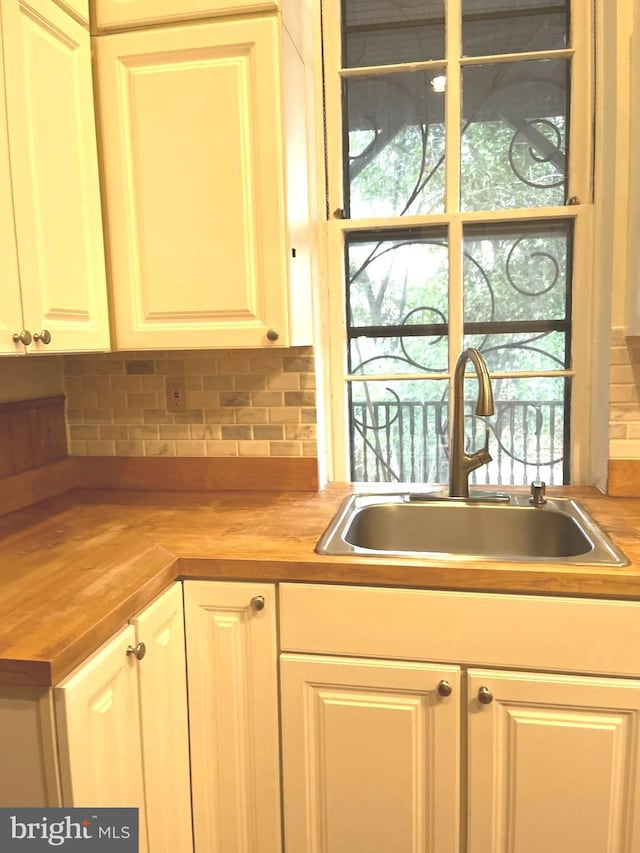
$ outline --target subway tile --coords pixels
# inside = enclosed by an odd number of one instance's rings
[[[111,441],[97,440],[92,441],[86,441],[88,455],[97,456],[116,456],[115,446],[115,442]]]
[[[156,409],[143,409],[143,420],[145,423],[166,424],[171,424],[174,422],[173,415],[167,413],[165,409],[161,408]]]
[[[269,441],[258,441],[256,440],[246,441],[238,441],[238,456],[247,456],[260,457],[269,456]]]
[[[111,390],[115,392],[138,392],[143,390],[142,383],[144,379],[159,379],[154,376],[126,375],[113,375],[108,377]]]
[[[143,409],[127,408],[113,410],[113,417],[112,419],[114,423],[136,424],[144,422],[143,413]]]
[[[176,456],[176,449],[175,442],[171,440],[165,441],[161,440],[144,441],[145,456]]]
[[[112,409],[108,408],[104,408],[100,409],[97,408],[91,409],[84,410],[84,421],[87,423],[113,423],[114,419],[114,414]]]
[[[317,441],[302,441],[302,455],[306,457],[317,457],[318,453]]]
[[[165,387],[165,381],[163,376],[155,375],[143,375],[145,376],[135,377],[138,383],[137,387],[133,387],[125,389],[133,392],[140,391],[149,392],[164,393]]]
[[[284,440],[284,426],[280,424],[274,425],[258,425],[253,425],[253,434],[254,440]]]
[[[81,377],[82,391],[85,392],[105,392],[111,390],[110,377],[105,375],[88,375]]]
[[[101,440],[125,440],[129,438],[128,426],[124,425],[105,424],[99,426],[99,434]]]
[[[285,391],[285,406],[314,406],[316,401],[314,392],[308,391]]]
[[[296,407],[273,407],[269,408],[269,423],[280,423],[284,424],[289,423],[299,423],[301,419],[301,409]]]
[[[188,439],[190,440],[176,440],[175,444],[176,448],[176,453],[178,456],[189,457],[202,457],[206,455],[206,446],[204,441]]]
[[[87,452],[86,441],[82,440],[70,440],[68,443],[68,451],[69,455],[74,456],[86,456]]]
[[[284,371],[289,372],[306,373],[314,370],[314,361],[313,357],[305,356],[300,356],[288,357],[284,356]]]
[[[231,391],[234,387],[234,376],[221,375],[223,376],[203,376],[203,389],[205,390],[218,391],[216,390],[225,391]]]
[[[299,379],[299,374],[295,373],[279,373],[268,377],[267,382],[267,388],[270,390],[278,390],[289,391],[299,389],[300,384]]]
[[[250,440],[252,436],[251,425],[239,425],[223,425],[221,428],[221,438],[224,440]]]
[[[316,436],[316,429],[315,424],[287,424],[285,427],[285,439],[292,440],[315,440]]]
[[[102,361],[96,359],[95,366],[95,373],[101,375],[108,375],[125,374],[125,364],[123,359],[106,359]]]
[[[301,455],[301,446],[299,442],[295,441],[270,441],[270,456],[281,456],[296,457]]]
[[[159,361],[155,361],[156,371],[157,374],[169,376],[181,376],[185,374],[185,365],[183,360],[174,359],[176,360]]]
[[[236,419],[236,409],[231,407],[229,408],[224,408],[204,409],[203,413],[205,422],[208,423],[218,424],[227,423],[235,423]]]
[[[206,441],[206,451],[208,456],[236,456],[238,451],[237,442],[229,440],[222,440],[218,441]]]
[[[191,424],[189,428],[190,430],[190,438],[201,440],[217,440],[221,438],[221,427],[219,424],[211,423],[206,423],[204,424]]]
[[[266,408],[246,407],[240,407],[236,409],[236,419],[237,423],[267,423],[268,417],[267,418],[268,413]]]
[[[71,440],[95,439],[99,439],[99,427],[96,425],[70,425],[69,432],[69,436]]]
[[[300,411],[302,423],[317,423],[317,410],[314,408],[302,408]]]
[[[127,393],[121,391],[109,391],[97,393],[97,406],[101,408],[125,409],[128,405]]]
[[[220,392],[220,404],[224,407],[245,407],[250,405],[250,395],[248,391],[239,391],[237,392],[234,391],[230,392]]]
[[[63,369],[65,374],[69,376],[78,376],[91,375],[95,373],[95,364],[93,359],[89,356],[74,356],[72,357],[66,356],[63,361]]]
[[[141,441],[128,440],[124,441],[115,440],[115,451],[117,456],[144,456],[144,443]]]
[[[252,405],[255,407],[260,407],[264,406],[269,407],[278,407],[283,405],[284,399],[284,395],[283,391],[272,390],[268,391],[254,391],[251,396]]]
[[[126,395],[126,405],[131,408],[150,409],[159,408],[160,401],[158,393],[150,392],[134,392]]]
[[[159,439],[177,439],[184,440],[190,438],[190,425],[186,424],[159,424]]]
[[[208,410],[219,408],[220,404],[220,399],[219,392],[206,390],[208,391],[191,391],[189,394],[189,403],[193,408],[202,409],[210,409]]]
[[[133,426],[128,426],[128,438],[134,440],[141,440],[145,441],[158,439],[159,435],[159,429],[158,425],[146,424],[147,425]]]
[[[127,359],[125,362],[125,373],[131,375],[147,375],[155,373],[155,365],[153,359]]]
[[[266,376],[259,376],[248,374],[249,375],[237,376],[234,379],[234,385],[236,390],[249,390],[253,391],[262,390],[266,388],[267,381]]]

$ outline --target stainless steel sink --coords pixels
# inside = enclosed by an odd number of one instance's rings
[[[468,558],[577,564],[627,565],[628,561],[574,499],[548,498],[543,506],[532,506],[526,496],[509,496],[507,503],[484,503],[480,501],[448,500],[414,500],[409,494],[379,495],[354,495],[346,499],[316,546],[316,552],[335,555],[434,557],[452,556]]]

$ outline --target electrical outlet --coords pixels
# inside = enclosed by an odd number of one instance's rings
[[[167,413],[180,414],[184,414],[188,411],[186,387],[186,382],[184,377],[165,377],[166,406]]]

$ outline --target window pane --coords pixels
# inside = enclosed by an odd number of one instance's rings
[[[465,382],[466,446],[471,451],[484,444],[485,428],[489,427],[489,449],[493,461],[472,473],[470,482],[481,484],[525,485],[536,479],[542,479],[549,485],[568,483],[568,425],[565,421],[569,410],[570,379],[562,377],[535,377],[531,378],[508,378],[493,380],[495,414],[489,418],[474,418],[475,400],[473,393],[474,382]]]
[[[430,84],[437,72],[411,72],[349,79],[345,81],[348,134],[348,167],[346,173],[345,203],[351,218],[377,217],[438,212],[444,210],[444,93],[436,92]]]
[[[448,297],[448,255],[446,232],[442,229],[415,229],[398,236],[396,232],[391,233],[348,235],[346,246],[347,272],[347,309],[349,348],[349,372],[353,374],[388,374],[447,371]]]
[[[492,64],[465,68],[463,74],[463,115],[461,165],[461,205],[463,210],[489,210],[564,205],[566,198],[567,166],[566,144],[568,97],[568,65],[564,60]]]
[[[344,67],[361,67],[440,59],[444,58],[444,0],[343,0],[344,30],[343,41]]]
[[[570,367],[571,238],[572,224],[567,222],[474,226],[465,229],[463,256],[465,346],[475,346],[484,356],[491,371],[557,370]]]
[[[420,380],[416,381],[375,382],[371,381],[349,383],[351,426],[351,474],[353,480],[363,482],[412,482],[429,483],[446,482],[448,475],[448,432],[447,419],[448,385],[447,381]]]
[[[569,35],[569,0],[501,0],[463,0],[463,56],[491,55],[544,50],[561,49],[567,46]]]

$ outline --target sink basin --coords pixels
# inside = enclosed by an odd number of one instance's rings
[[[407,557],[442,556],[518,561],[557,562],[568,564],[627,565],[628,561],[597,526],[575,500],[549,497],[543,506],[531,506],[527,497],[510,495],[507,503],[484,503],[480,501],[448,500],[414,500],[409,494],[379,495],[353,495],[342,503],[334,519],[316,546],[316,552],[335,555],[403,556]]]

